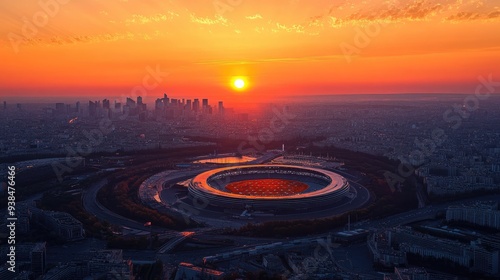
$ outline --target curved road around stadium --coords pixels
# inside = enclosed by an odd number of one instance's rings
[[[106,178],[93,184],[83,192],[82,201],[85,210],[100,219],[108,221],[109,223],[119,225],[133,229],[146,232],[150,231],[167,235],[178,236],[180,232],[176,231],[154,226],[150,228],[146,226],[142,223],[120,215],[108,209],[99,203],[97,199],[97,192],[107,183]],[[353,181],[348,179],[348,181],[357,193],[354,199],[346,203],[333,208],[329,209],[306,213],[301,213],[282,216],[264,217],[258,217],[258,222],[281,219],[301,219],[322,218],[341,214],[348,211],[362,207],[370,200],[370,195],[368,190],[359,184]],[[236,221],[226,216],[221,216],[221,212],[203,210],[200,215],[201,221],[220,228],[229,223],[234,223],[234,226],[246,224],[248,220]],[[178,182],[178,181],[185,180],[212,168],[203,168],[201,169],[176,172],[164,180],[164,186]],[[160,193],[161,200],[164,202],[171,201],[175,194],[169,188]]]

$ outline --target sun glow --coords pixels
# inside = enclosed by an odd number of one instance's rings
[[[241,79],[236,79],[234,83],[235,87],[240,89],[244,87],[245,86],[245,82]]]
[[[236,90],[241,91],[247,88],[248,84],[246,79],[242,77],[234,77],[231,82],[231,86]]]

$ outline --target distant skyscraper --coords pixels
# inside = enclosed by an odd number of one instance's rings
[[[186,102],[185,108],[188,110],[191,110],[191,101],[189,98]]]
[[[129,106],[131,108],[135,108],[136,104],[136,103],[133,99],[129,98],[127,98],[126,101],[126,106]]]
[[[75,109],[76,113],[79,113],[80,111],[80,103],[78,100],[76,103],[76,108]]]
[[[102,103],[103,104],[103,108],[106,109],[110,109],[110,101],[108,99],[104,99]]]
[[[118,103],[115,99],[114,104],[114,109],[113,107],[110,113],[111,113],[111,118],[114,117],[115,117],[121,114],[122,112],[122,105],[119,101]]]
[[[40,275],[44,273],[45,272],[46,260],[46,246],[45,242],[43,243],[37,243],[33,249],[30,253],[31,264],[31,268],[32,272],[36,275]]]
[[[199,104],[199,99],[194,99],[193,104],[193,110],[197,112],[198,110],[199,112],[200,102]]]
[[[5,100],[3,103],[3,109],[6,110],[7,108],[7,103]]]
[[[208,99],[202,99],[202,106],[203,108],[207,108],[208,106]]]
[[[141,96],[138,96],[137,98],[137,102],[138,106],[139,104],[143,104],[143,100]]]
[[[104,110],[104,114],[109,118],[113,117],[112,116],[112,112],[110,106],[110,101],[108,99],[104,99],[102,102],[103,110]]]
[[[97,102],[95,102],[89,101],[89,108],[88,106],[89,112],[89,116],[92,117],[96,116],[97,110]]]
[[[163,99],[158,98],[157,100],[156,98],[155,105],[155,109],[162,109],[164,107],[163,100]]]
[[[224,110],[223,101],[219,101],[218,104],[218,110],[219,114],[223,114],[224,112]]]

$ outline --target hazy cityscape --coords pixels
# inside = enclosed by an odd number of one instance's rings
[[[456,268],[475,277],[495,278],[499,275],[500,213],[498,206],[498,191],[500,179],[499,114],[500,97],[493,96],[469,113],[463,105],[464,95],[441,95],[419,94],[412,95],[338,96],[316,101],[304,99],[285,103],[263,104],[252,110],[225,108],[223,101],[211,103],[206,99],[174,99],[165,94],[150,104],[128,98],[123,105],[109,100],[50,104],[4,104],[0,114],[5,133],[1,136],[2,173],[7,174],[13,161],[19,177],[29,173],[26,186],[16,188],[16,266],[23,269],[15,273],[17,278],[39,276],[43,279],[75,279],[89,275],[111,279],[123,279],[144,273],[133,267],[147,265],[166,279],[223,279],[248,275],[295,279],[400,279],[401,275],[423,279],[454,279]],[[401,193],[406,181],[415,180],[409,199],[415,204],[401,212],[389,209],[386,214],[375,218],[356,212],[342,221],[331,221],[327,229],[309,232],[302,236],[275,234],[259,237],[238,228],[250,223],[272,223],[272,212],[240,215],[238,210],[226,210],[223,219],[168,208],[158,209],[158,180],[169,178],[180,180],[217,165],[210,162],[196,163],[195,158],[220,158],[247,156],[249,160],[261,158],[266,162],[313,166],[334,170],[354,182],[369,182],[365,177],[374,175],[359,172],[355,166],[364,164],[346,156],[345,150],[387,159],[394,162],[393,170],[377,170],[379,183],[390,192]],[[180,231],[170,227],[160,227],[143,218],[108,209],[100,203],[96,210],[82,202],[87,217],[94,216],[93,223],[75,218],[79,211],[58,211],[47,196],[61,197],[61,201],[82,196],[113,171],[144,168],[143,154],[153,163],[141,178],[159,173],[142,183],[137,194],[144,205],[172,217],[185,215],[197,223]],[[170,152],[184,148],[200,149],[197,155],[171,156]],[[315,212],[307,215],[292,214],[291,221],[319,215]],[[2,196],[8,197],[7,179],[2,186]],[[318,256],[310,254],[318,245],[322,251]],[[371,190],[372,198],[363,207],[377,200]],[[172,171],[158,173],[162,166]],[[269,125],[277,117],[280,125]],[[3,275],[8,278],[8,268],[4,266]],[[397,162],[405,163],[405,168],[398,168]],[[447,116],[446,111],[460,108]],[[460,121],[452,116],[464,116]],[[230,159],[224,165],[234,165]]]

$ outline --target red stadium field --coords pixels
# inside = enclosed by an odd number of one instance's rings
[[[298,181],[282,179],[257,179],[253,180],[247,180],[230,183],[225,187],[230,193],[252,196],[264,196],[268,197],[279,196],[287,196],[301,193],[307,189],[308,185],[304,183]]]

